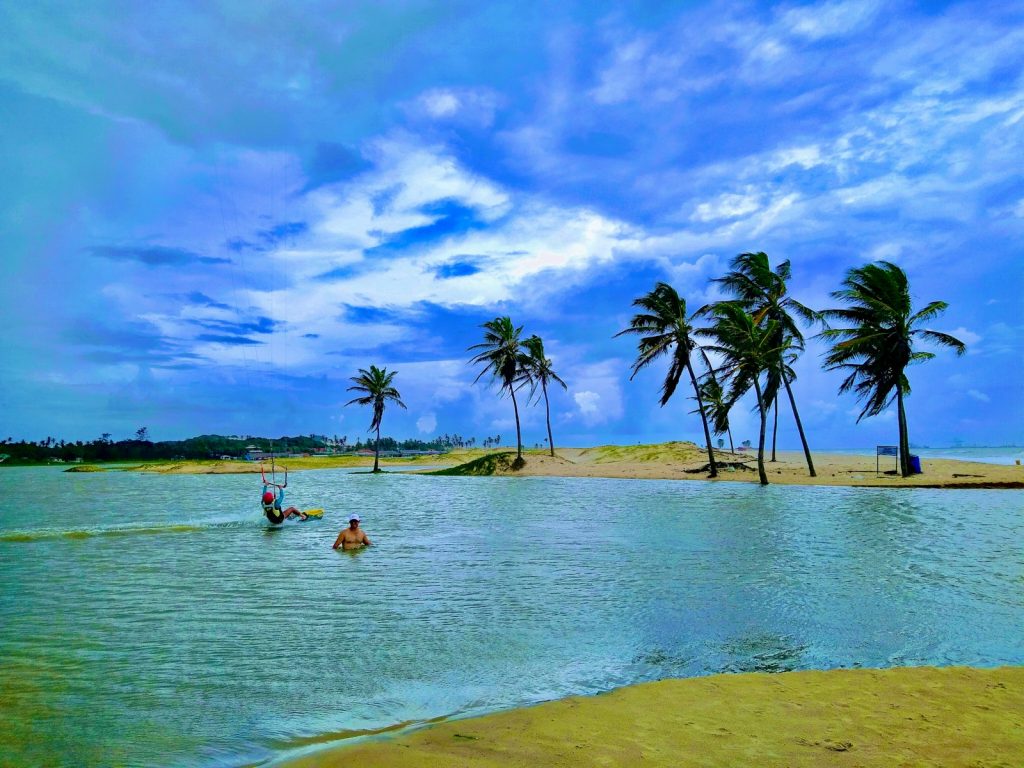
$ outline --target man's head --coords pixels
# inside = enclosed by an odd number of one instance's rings
[[[274,502],[275,498],[272,492],[267,491],[262,494],[262,504],[270,504]]]
[[[354,529],[358,528],[360,521],[360,516],[357,514],[351,514],[349,520],[350,528]]]

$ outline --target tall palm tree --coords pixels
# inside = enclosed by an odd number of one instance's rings
[[[523,346],[527,349],[528,355],[521,376],[532,385],[531,398],[535,392],[537,385],[540,385],[544,397],[550,456],[555,456],[550,419],[550,409],[547,388],[549,382],[555,382],[567,390],[567,385],[552,369],[550,359],[546,358],[542,339],[534,334],[523,342]]]
[[[915,337],[956,350],[957,355],[964,355],[966,348],[963,342],[948,334],[916,327],[944,313],[948,306],[946,302],[933,301],[917,312],[913,312],[906,273],[898,266],[884,260],[848,270],[841,289],[831,293],[832,297],[845,303],[847,307],[827,310],[821,314],[827,319],[844,323],[847,327],[826,329],[819,336],[833,343],[826,355],[826,370],[844,370],[850,373],[840,386],[840,394],[852,389],[865,404],[857,420],[879,414],[895,400],[897,404],[901,475],[910,476],[909,441],[904,399],[911,391],[905,372],[907,366],[934,358],[934,353],[913,350]]]
[[[768,482],[764,466],[764,457],[767,411],[777,395],[778,379],[767,374],[779,356],[778,344],[779,334],[777,321],[771,320],[759,323],[736,302],[721,302],[711,306],[712,326],[697,331],[701,335],[710,338],[713,343],[706,345],[706,349],[721,356],[723,362],[719,369],[729,384],[727,402],[734,403],[753,386],[755,392],[760,419],[758,454],[758,470],[760,483],[767,486]],[[761,376],[765,374],[765,386],[761,384]]]
[[[761,325],[768,321],[776,321],[779,337],[777,346],[780,351],[785,348],[799,352],[803,350],[804,339],[795,317],[808,323],[820,320],[819,314],[787,295],[786,282],[791,278],[791,269],[789,260],[780,263],[773,272],[767,255],[763,252],[738,254],[730,263],[730,272],[723,277],[712,280],[734,296],[733,300],[752,315],[756,324]],[[783,372],[781,381],[788,396],[804,452],[810,476],[815,477],[816,473],[791,386],[791,378]],[[783,340],[790,340],[789,344],[783,344]]]
[[[359,368],[359,375],[351,378],[353,384],[346,391],[364,393],[362,397],[357,397],[349,401],[346,406],[354,404],[365,405],[373,405],[373,418],[368,432],[376,430],[374,473],[380,472],[379,461],[380,428],[385,408],[386,402],[391,401],[405,409],[406,405],[402,402],[400,393],[392,384],[397,372],[388,372],[386,368],[380,370],[372,364],[368,370]]]
[[[662,386],[660,403],[663,407],[674,394],[684,370],[689,373],[702,421],[709,460],[709,477],[717,477],[717,470],[706,413],[697,379],[693,369],[691,358],[698,345],[693,337],[694,329],[687,315],[685,302],[669,284],[659,281],[652,291],[634,300],[633,305],[643,310],[633,316],[629,327],[618,333],[614,337],[630,334],[640,336],[637,345],[637,357],[632,367],[631,381],[638,372],[660,357],[667,355],[671,356],[670,366]]]
[[[490,373],[493,379],[498,381],[502,392],[507,390],[513,402],[517,436],[517,457],[513,465],[514,469],[521,468],[525,463],[522,457],[522,443],[520,422],[515,392],[523,383],[521,373],[527,364],[527,355],[523,352],[520,337],[522,326],[516,327],[508,316],[498,317],[481,325],[485,330],[483,342],[469,347],[469,351],[480,350],[469,362],[473,364],[483,363],[484,367],[473,382],[478,382],[486,373]]]

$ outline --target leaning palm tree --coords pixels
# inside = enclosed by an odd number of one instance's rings
[[[716,435],[727,434],[730,447],[730,453],[735,453],[729,418],[730,405],[725,398],[725,392],[721,384],[715,376],[709,361],[707,361],[709,370],[700,380],[700,393],[706,413],[710,421],[711,431]],[[697,413],[696,409],[690,413]]]
[[[402,402],[400,393],[392,384],[397,372],[388,372],[386,368],[379,369],[371,364],[369,370],[359,368],[359,375],[351,378],[353,386],[348,387],[347,391],[364,393],[363,397],[357,397],[347,403],[346,406],[354,404],[373,406],[373,418],[368,432],[376,430],[375,453],[373,472],[380,473],[379,460],[380,428],[386,402],[390,400],[405,409],[406,405]]]
[[[524,384],[521,374],[527,363],[527,355],[522,351],[520,337],[522,326],[516,327],[508,316],[496,318],[481,325],[485,330],[483,342],[469,347],[469,351],[480,350],[469,362],[473,364],[483,363],[484,367],[473,382],[478,382],[485,374],[491,373],[493,380],[498,380],[501,392],[508,390],[513,403],[517,436],[517,457],[513,465],[514,470],[521,468],[525,463],[522,457],[522,444],[519,414],[515,391]]]
[[[778,379],[768,374],[779,355],[778,342],[779,334],[777,321],[769,320],[760,324],[736,302],[720,302],[710,309],[713,323],[710,327],[701,329],[697,332],[713,341],[705,349],[720,356],[723,362],[716,372],[721,372],[729,385],[726,402],[733,404],[752,387],[755,393],[760,420],[758,455],[758,470],[760,483],[767,486],[768,482],[764,466],[764,457],[767,411],[777,394]],[[761,376],[765,375],[765,385],[761,384]]]
[[[712,280],[734,296],[733,300],[754,317],[755,323],[763,326],[766,321],[776,321],[780,353],[783,348],[798,352],[803,350],[804,339],[794,316],[808,323],[820,320],[819,314],[787,295],[786,282],[791,278],[791,269],[789,260],[780,263],[773,272],[767,255],[763,252],[738,254],[730,263],[730,272],[723,277]],[[804,452],[810,476],[815,477],[816,473],[791,386],[792,379],[786,374],[784,366],[781,382],[788,396]],[[789,344],[783,344],[783,340],[789,340]]]
[[[529,352],[521,376],[532,385],[531,397],[535,394],[537,386],[540,385],[544,397],[550,456],[555,456],[550,419],[550,409],[547,389],[549,382],[555,382],[567,390],[567,385],[552,369],[550,359],[546,358],[542,339],[535,334],[524,341],[523,345]]]
[[[848,270],[842,288],[832,293],[832,297],[845,303],[847,307],[825,310],[822,314],[826,319],[844,323],[847,327],[826,329],[818,336],[833,343],[825,358],[825,370],[844,370],[850,373],[840,386],[839,393],[853,390],[865,404],[857,420],[879,414],[896,399],[897,406],[900,464],[902,477],[910,476],[909,441],[904,399],[911,391],[905,372],[907,366],[934,358],[934,353],[913,350],[915,336],[954,350],[961,356],[967,351],[963,342],[948,334],[916,327],[942,314],[948,306],[946,302],[933,301],[915,314],[912,309],[907,276],[901,268],[889,262],[880,261]]]
[[[633,316],[627,329],[617,333],[615,337],[631,334],[641,337],[637,343],[637,357],[632,367],[631,381],[638,372],[660,357],[667,355],[671,356],[670,366],[662,386],[660,402],[661,406],[665,406],[676,390],[684,370],[688,372],[694,391],[703,426],[709,460],[709,477],[717,477],[717,470],[706,413],[697,379],[691,361],[692,354],[699,346],[693,338],[694,328],[686,312],[686,303],[670,285],[659,281],[652,291],[634,300],[633,305],[643,310]]]

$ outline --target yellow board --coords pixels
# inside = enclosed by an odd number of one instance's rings
[[[324,511],[322,508],[310,509],[304,510],[304,513],[309,517],[322,517],[324,512]]]

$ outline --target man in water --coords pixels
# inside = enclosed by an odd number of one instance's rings
[[[276,495],[270,491],[269,486],[265,485],[261,501],[263,510],[265,515],[270,522],[275,525],[283,523],[285,519],[293,515],[300,516],[304,521],[308,516],[293,505],[287,509],[282,510],[282,504],[284,497],[284,489],[278,486],[278,494]]]
[[[372,543],[364,531],[359,527],[360,523],[360,519],[359,515],[353,513],[349,519],[349,527],[342,530],[333,545],[333,549],[353,549],[371,545]]]

